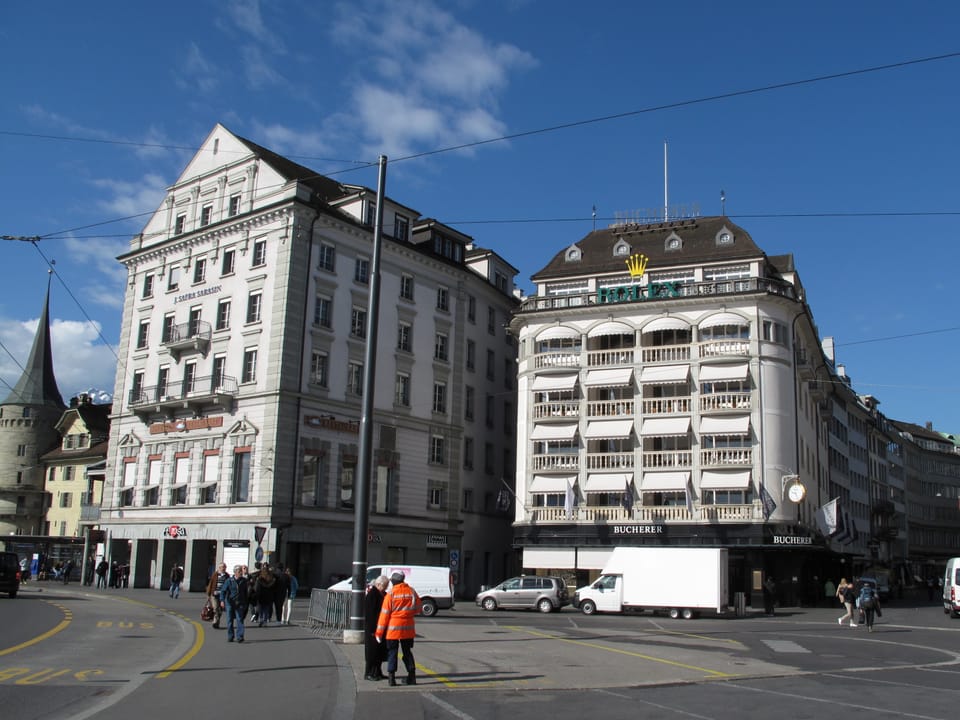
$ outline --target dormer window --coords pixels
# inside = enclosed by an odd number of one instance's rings
[[[682,249],[683,243],[682,238],[674,232],[673,232],[666,238],[664,246],[665,251],[678,251]]]
[[[734,244],[734,235],[725,225],[717,234],[715,238],[715,242],[717,246],[728,246]]]
[[[578,262],[582,259],[582,254],[580,248],[575,245],[570,246],[565,253],[565,261],[570,262]]]
[[[613,252],[614,257],[625,257],[629,255],[631,251],[631,247],[626,241],[621,238],[618,242],[614,245]]]

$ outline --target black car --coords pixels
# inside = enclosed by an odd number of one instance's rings
[[[20,568],[18,556],[15,552],[0,552],[0,593],[7,593],[10,598],[15,598],[19,589],[20,579]]]

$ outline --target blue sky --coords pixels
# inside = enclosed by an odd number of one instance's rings
[[[621,213],[663,206],[663,142],[669,141],[669,201],[707,215],[719,213],[722,188],[728,213],[770,255],[793,252],[821,336],[834,336],[838,355],[857,391],[877,396],[889,417],[960,432],[954,358],[960,344],[955,271],[960,264],[958,173],[959,56],[720,99],[715,96],[960,52],[960,4],[952,2],[710,2],[636,3],[503,0],[440,2],[193,1],[146,4],[107,0],[96,3],[17,3],[4,9],[0,34],[6,60],[0,68],[0,235],[45,237],[38,243],[0,241],[5,276],[0,295],[0,381],[13,386],[28,353],[47,278],[46,258],[57,262],[51,301],[56,372],[65,397],[91,387],[112,390],[125,274],[116,261],[215,122],[321,172],[375,188],[375,171],[355,166],[388,155],[387,193],[400,202],[457,227],[518,266],[520,287],[558,251],[591,231],[593,206],[601,227]],[[626,116],[413,159],[400,158],[439,149],[620,114]]]

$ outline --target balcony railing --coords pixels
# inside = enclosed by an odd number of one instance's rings
[[[750,343],[749,339],[743,338],[741,339],[719,340],[710,340],[699,343],[699,358],[708,358],[734,356],[750,356]]]
[[[715,466],[745,465],[749,466],[753,464],[753,448],[726,448],[724,449],[717,449],[701,450],[700,457],[700,461],[701,467]]]
[[[569,401],[561,401],[538,403],[534,404],[533,411],[534,419],[567,418],[575,418],[580,416],[580,404],[579,400],[571,400]]]
[[[128,406],[135,412],[157,412],[196,408],[212,405],[225,405],[238,395],[238,386],[236,378],[228,376],[209,376],[196,378],[190,382],[172,383],[162,386],[153,386],[130,390]]]
[[[586,453],[586,464],[587,470],[624,470],[633,469],[635,465],[635,454],[631,451],[626,452],[600,453]]]
[[[794,300],[799,299],[797,289],[794,285],[775,278],[747,278],[734,281],[718,281],[698,283],[687,283],[680,286],[677,298],[658,298],[657,303],[683,302],[684,298],[703,296],[730,296],[760,293],[782,296]],[[611,303],[598,302],[597,292],[591,292],[573,295],[555,296],[533,296],[528,298],[520,305],[519,312],[526,313],[551,311],[573,307],[612,305]]]
[[[533,470],[538,471],[574,471],[579,470],[580,465],[579,454],[550,454],[548,455],[533,455],[532,460]]]
[[[99,505],[81,505],[80,510],[80,522],[95,522],[99,521],[101,513],[101,509]]]
[[[168,327],[160,344],[167,349],[177,361],[182,353],[190,350],[205,354],[208,347],[211,335],[211,327],[209,323],[204,321],[193,321]]]
[[[752,397],[750,392],[735,392],[733,393],[719,393],[700,396],[699,408],[701,412],[716,412],[728,410],[748,410],[752,408]]]
[[[539,353],[534,358],[534,363],[535,369],[556,368],[579,368],[581,360],[580,352],[562,351],[553,352]]]
[[[642,456],[643,468],[648,469],[679,468],[689,468],[692,466],[693,450],[667,450],[665,451],[643,451]]]
[[[587,363],[588,367],[612,367],[630,365],[634,365],[635,350],[632,348],[621,348],[623,349],[592,351],[587,352]]]
[[[590,401],[587,404],[587,416],[592,418],[605,417],[628,417],[634,415],[635,405],[634,399],[622,399],[620,400]]]
[[[758,501],[747,505],[726,505],[702,506],[691,514],[685,506],[634,506],[630,514],[620,506],[610,506],[598,507],[576,506],[568,512],[564,507],[526,507],[526,517],[529,522],[538,523],[575,523],[596,524],[629,522],[634,523],[642,523],[687,524],[692,522],[711,523],[736,523],[760,521],[764,518],[762,505]]]
[[[691,397],[670,397],[666,398],[644,399],[642,402],[642,410],[644,415],[663,414],[691,414]]]
[[[669,345],[646,347],[641,347],[641,359],[644,364],[667,363],[689,361],[691,358],[691,347],[688,343],[684,345]]]

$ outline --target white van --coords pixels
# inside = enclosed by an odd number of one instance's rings
[[[943,605],[945,614],[949,614],[954,618],[960,617],[960,557],[948,559],[946,567],[943,584]]]
[[[441,609],[450,609],[455,605],[452,571],[446,566],[389,565],[376,564],[368,566],[366,576],[366,584],[368,585],[381,575],[390,578],[394,572],[403,572],[406,582],[415,590],[422,600],[421,614],[426,617],[434,616]],[[330,591],[350,592],[352,588],[352,579],[348,578],[328,587]]]

